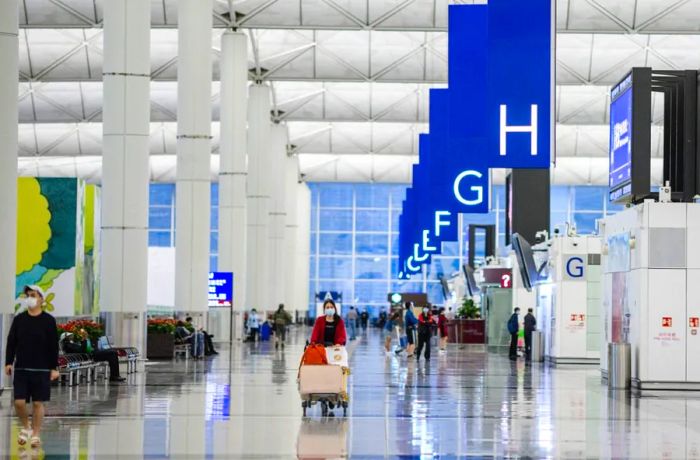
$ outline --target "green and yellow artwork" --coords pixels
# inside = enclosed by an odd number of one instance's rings
[[[100,234],[101,218],[100,214],[101,210],[100,206],[101,202],[101,188],[92,184],[88,184],[85,188],[84,237],[84,269],[83,292],[83,313],[95,315],[99,313],[99,307],[100,285],[99,281],[100,253]]]
[[[16,277],[16,295],[18,299],[23,296],[22,290],[25,285],[38,285],[46,292],[45,309],[56,316],[73,316],[78,309],[82,310],[83,233],[84,183],[78,179],[64,178],[18,178],[18,227]],[[21,308],[18,300],[15,310]]]

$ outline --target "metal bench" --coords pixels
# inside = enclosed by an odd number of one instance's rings
[[[132,347],[116,347],[112,348],[117,352],[120,364],[126,363],[126,373],[129,374],[137,372],[137,365],[140,354],[136,348]]]
[[[68,354],[63,354],[59,355],[59,383],[66,383],[70,386],[78,385],[83,378],[88,384],[96,381],[100,371],[103,378],[107,380],[109,376],[108,366],[106,362],[96,362],[91,359],[90,355],[79,353],[72,353]]]
[[[179,355],[184,355],[184,356],[186,360],[189,358],[189,354],[190,348],[189,344],[182,342],[174,344],[173,357],[175,358]]]

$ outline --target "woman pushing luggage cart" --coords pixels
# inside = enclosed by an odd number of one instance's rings
[[[344,324],[337,312],[337,308],[333,300],[327,300],[324,304],[324,315],[317,318],[309,343],[304,352],[300,365],[298,382],[304,416],[306,416],[307,409],[316,403],[320,403],[322,416],[333,416],[333,410],[337,407],[343,407],[343,415],[346,415],[349,400],[347,392],[347,378],[349,371],[347,353],[345,349],[346,337],[346,332]]]

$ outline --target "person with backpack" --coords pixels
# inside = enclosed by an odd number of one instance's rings
[[[433,331],[434,321],[429,307],[424,305],[422,312],[419,316],[417,330],[418,334],[418,342],[416,355],[416,359],[420,361],[421,352],[425,346],[425,360],[430,361],[431,340]]]
[[[509,357],[512,361],[517,359],[517,347],[519,327],[519,314],[520,310],[517,306],[508,321],[507,326],[508,331],[511,337],[509,352]]]
[[[365,308],[360,315],[361,325],[364,334],[364,332],[366,332],[368,326],[369,320],[369,314],[367,310],[367,308]]]
[[[248,316],[246,324],[249,332],[249,337],[245,340],[254,342],[258,339],[260,328],[260,319],[255,308],[253,308]]]
[[[344,323],[342,319],[338,314],[336,305],[334,301],[329,299],[324,302],[323,310],[324,314],[316,319],[310,340],[310,344],[321,344],[325,346],[329,346],[338,345],[345,346],[347,339],[347,335]]]
[[[277,349],[281,345],[282,350],[285,347],[286,333],[287,326],[292,323],[292,318],[290,314],[284,308],[284,304],[279,304],[278,309],[273,315],[272,317],[275,329],[275,348]]]

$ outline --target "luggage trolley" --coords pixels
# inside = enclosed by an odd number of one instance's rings
[[[343,416],[347,416],[347,410],[349,402],[349,397],[347,391],[347,379],[350,372],[349,367],[332,364],[302,364],[299,369],[298,386],[300,395],[302,402],[303,415],[307,416],[307,409],[320,402],[321,414],[324,417],[329,416],[331,409],[331,404],[336,408],[343,408]]]

